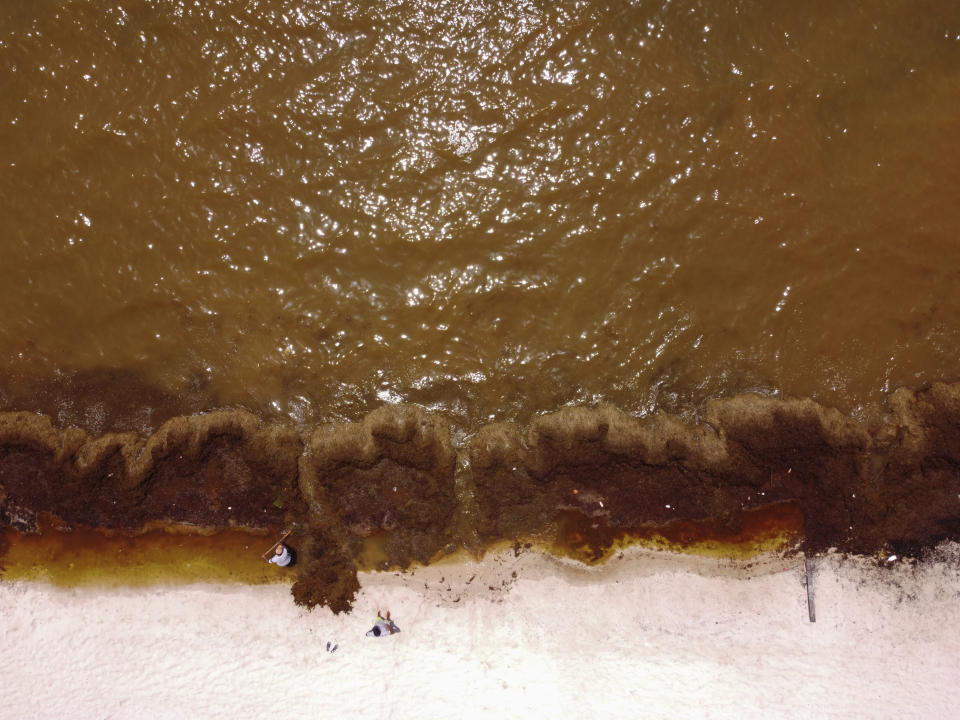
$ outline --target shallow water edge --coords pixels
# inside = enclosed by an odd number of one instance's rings
[[[170,419],[149,436],[128,432],[93,435],[77,427],[57,428],[48,416],[25,412],[0,413],[0,518],[6,539],[51,528],[128,537],[175,526],[208,534],[228,530],[267,534],[289,526],[301,557],[292,593],[299,603],[347,610],[357,589],[357,569],[401,568],[433,562],[463,550],[478,555],[499,544],[534,545],[589,563],[600,561],[631,540],[674,548],[699,545],[702,551],[723,554],[785,545],[798,536],[805,553],[836,548],[844,552],[916,554],[944,540],[960,540],[960,384],[935,384],[923,390],[900,389],[888,396],[888,414],[866,423],[807,400],[745,395],[708,402],[704,422],[695,425],[668,414],[638,419],[609,406],[568,408],[538,417],[526,427],[508,423],[490,424],[461,440],[444,417],[413,405],[384,405],[357,422],[329,423],[305,434],[285,425],[266,423],[247,411],[225,410]]]

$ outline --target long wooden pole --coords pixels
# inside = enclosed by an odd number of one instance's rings
[[[262,555],[264,559],[279,545],[292,533],[292,530],[289,530],[284,533],[284,535]]]
[[[815,559],[812,557],[805,557],[806,587],[807,595],[809,622],[816,622],[812,580]]]

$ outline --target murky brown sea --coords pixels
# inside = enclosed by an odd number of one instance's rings
[[[731,543],[803,532],[807,549],[923,548],[960,532],[960,383],[960,365],[960,132],[960,5],[954,0],[880,0],[864,5],[823,2],[283,2],[46,2],[7,0],[0,5],[0,522],[0,554],[34,546],[16,532],[88,526],[135,533],[167,523],[268,532],[292,521],[304,556],[296,601],[349,608],[359,565],[376,544],[387,566],[532,535],[594,561],[625,535]],[[122,537],[89,543],[93,555],[127,551]],[[75,564],[54,536],[50,556]],[[223,540],[227,552],[250,538]]]
[[[696,415],[707,398],[753,390],[807,397],[855,416],[865,414],[895,388],[960,378],[960,202],[960,133],[960,5],[951,0],[870,3],[520,2],[7,2],[0,9],[0,309],[0,409],[40,410],[95,431],[127,426],[146,431],[173,414],[236,406],[305,426],[324,419],[355,419],[381,404],[405,399],[448,414],[468,432],[493,419],[525,422],[537,412],[603,400],[641,416],[657,409]]]

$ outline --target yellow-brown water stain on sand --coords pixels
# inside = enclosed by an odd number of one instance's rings
[[[111,531],[82,528],[61,532],[48,527],[38,534],[21,534],[9,528],[3,530],[3,540],[9,547],[0,561],[0,579],[40,581],[63,587],[98,585],[142,587],[157,584],[185,584],[197,582],[232,582],[255,585],[295,581],[296,570],[279,568],[265,561],[262,557],[276,537],[237,530],[227,530],[201,535],[194,531],[154,530],[133,536]]]
[[[748,559],[762,552],[784,550],[801,537],[803,528],[803,514],[797,506],[789,503],[779,503],[742,513],[731,520],[680,521],[657,527],[623,528],[609,526],[602,517],[590,517],[574,510],[564,510],[557,514],[556,536],[547,546],[552,553],[569,557],[588,564],[596,564],[608,559],[623,547],[635,545],[656,549],[715,557]]]

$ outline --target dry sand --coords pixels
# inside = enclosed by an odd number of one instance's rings
[[[305,611],[292,603],[287,587],[201,584],[144,589],[104,588],[61,589],[40,583],[0,582],[0,669],[3,685],[2,718],[464,718],[955,718],[960,706],[960,545],[943,545],[933,560],[916,565],[897,561],[882,569],[868,559],[819,558],[814,582],[817,622],[809,623],[802,560],[769,555],[751,565],[632,549],[602,568],[585,567],[532,552],[490,554],[481,562],[448,563],[407,573],[364,573],[354,614],[335,616],[327,610]],[[380,640],[365,637],[378,608],[389,609],[403,632]],[[327,641],[340,645],[335,653],[326,652]]]

